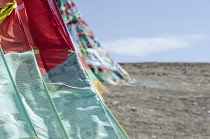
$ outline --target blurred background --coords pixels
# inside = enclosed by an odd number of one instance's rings
[[[109,51],[113,58],[119,62],[209,62],[210,58],[209,52],[210,48],[209,46],[210,42],[209,38],[210,34],[210,30],[208,14],[210,13],[210,7],[208,0],[198,1],[200,0],[174,0],[170,1],[166,0],[160,0],[156,1],[150,0],[145,1],[141,0],[134,0],[130,1],[126,0],[108,0],[104,1],[94,0],[74,0],[83,15],[83,19],[88,23],[89,27],[95,34],[105,49]]]
[[[208,0],[108,0],[104,1],[100,0],[75,0],[79,10],[83,13],[83,17],[102,45],[111,55],[117,62],[121,63],[122,67],[129,73],[134,83],[129,86],[121,86],[105,85],[110,89],[108,93],[103,94],[105,102],[131,139],[158,138],[174,138],[205,139],[210,138],[210,65],[210,18],[208,17],[210,12],[210,5]]]

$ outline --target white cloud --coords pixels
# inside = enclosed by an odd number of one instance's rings
[[[112,41],[113,42],[105,42],[101,44],[109,51],[109,52],[122,55],[142,56],[146,56],[155,53],[157,53],[181,49],[192,46],[191,44],[198,40],[205,38],[204,36],[196,35],[184,35],[186,36],[175,37],[177,36],[167,37],[163,37],[143,38],[130,38]]]

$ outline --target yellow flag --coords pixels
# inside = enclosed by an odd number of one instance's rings
[[[0,10],[0,25],[2,23],[4,19],[12,13],[13,9],[15,9],[17,6],[17,4],[15,0],[12,0],[12,3],[9,3],[5,4],[3,8],[1,9]]]

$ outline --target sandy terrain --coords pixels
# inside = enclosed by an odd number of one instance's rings
[[[189,139],[193,138],[198,139],[210,139],[210,64],[200,63],[135,63],[133,64],[121,64],[130,74],[135,81],[135,83],[130,86],[107,86],[110,92],[103,95],[106,103],[112,112],[131,139],[152,138],[167,138],[174,139],[172,138]]]

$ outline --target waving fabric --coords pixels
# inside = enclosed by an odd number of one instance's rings
[[[17,7],[8,15],[4,19],[0,25],[0,34],[1,40],[0,44],[3,50],[0,54],[0,63],[1,67],[0,78],[0,97],[3,110],[0,111],[0,136],[10,139],[17,138],[64,139],[72,138],[79,139],[92,139],[96,138],[107,139],[122,139],[127,137],[113,117],[106,106],[100,98],[93,87],[82,66],[66,27],[56,4],[55,0],[17,0]],[[0,1],[0,8],[4,6],[10,0]]]

